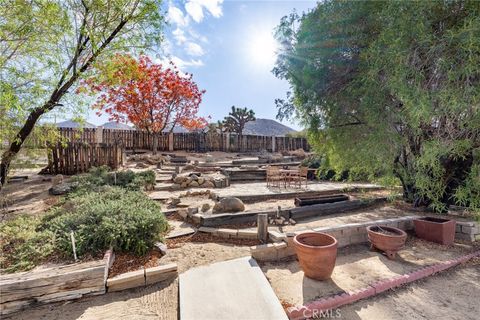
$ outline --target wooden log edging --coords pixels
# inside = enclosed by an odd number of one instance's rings
[[[377,199],[365,200],[356,200],[342,201],[334,203],[330,203],[294,208],[289,208],[280,210],[280,216],[281,216],[288,220],[292,218],[295,220],[305,218],[344,212],[358,209],[368,207],[372,205],[386,201],[386,198],[375,198]],[[229,224],[239,224],[256,222],[258,214],[266,214],[270,217],[275,218],[277,214],[277,210],[265,210],[263,211],[252,211],[233,213],[227,213],[208,215],[197,214],[194,220],[194,222],[206,227],[214,227]]]
[[[0,276],[0,290],[1,294],[0,303],[0,314],[5,315],[18,311],[26,307],[53,302],[71,300],[80,298],[84,296],[98,295],[106,293],[105,281],[108,270],[106,265],[111,261],[110,257],[105,259],[82,263],[77,263],[64,266],[55,267],[39,271],[10,274]]]
[[[333,190],[316,191],[312,190],[306,191],[284,192],[280,193],[265,194],[265,193],[260,194],[242,195],[231,195],[227,197],[235,197],[241,200],[245,203],[251,203],[268,200],[276,200],[293,199],[297,197],[310,197],[323,196],[341,193],[358,192],[369,191],[382,190],[383,187],[372,186],[368,187],[346,187],[341,189]],[[221,199],[225,197],[220,197]]]
[[[480,257],[480,249],[478,251],[456,258],[421,268],[406,274],[395,276],[391,278],[378,281],[356,290],[334,295],[310,302],[305,305],[296,307],[291,307],[287,309],[287,314],[290,320],[301,320],[315,317],[315,315],[324,314],[330,310],[368,298],[375,296],[385,291],[399,287],[403,285],[408,284],[452,268],[458,265],[463,264],[476,257]]]

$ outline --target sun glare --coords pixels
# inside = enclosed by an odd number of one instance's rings
[[[260,66],[266,66],[270,68],[274,65],[278,45],[272,34],[270,30],[263,31],[259,31],[252,33],[248,46],[248,50],[250,58],[253,64]]]

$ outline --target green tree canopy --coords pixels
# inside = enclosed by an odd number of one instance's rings
[[[278,77],[289,81],[291,89],[286,99],[276,99],[280,117],[297,117],[309,128],[311,143],[328,156],[329,162],[340,171],[349,168],[364,170],[374,174],[380,172],[395,175],[401,182],[406,198],[420,204],[427,204],[439,212],[452,203],[480,208],[480,162],[479,158],[480,134],[480,1],[424,1],[410,2],[390,1],[326,1],[318,4],[315,9],[301,16],[295,13],[283,18],[275,31],[282,48],[273,72]]]
[[[160,9],[161,0],[4,0],[0,8],[0,120],[2,124],[0,131],[2,142],[9,141],[10,147],[2,154],[0,168],[0,187],[5,181],[10,163],[34,129],[38,121],[52,111],[71,106],[75,108],[82,106],[81,100],[75,98],[74,90],[78,80],[94,70],[93,65],[98,61],[109,59],[111,55],[120,52],[144,51],[159,46],[162,36],[161,28],[164,22]]]

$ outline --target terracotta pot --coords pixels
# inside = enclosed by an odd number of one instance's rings
[[[455,236],[455,232],[456,222],[455,220],[433,217],[425,217],[414,220],[415,232],[418,237],[425,240],[434,242],[439,243],[445,245],[449,245],[453,244]]]
[[[371,243],[371,249],[378,249],[385,252],[388,259],[394,260],[396,256],[396,252],[404,247],[407,235],[403,230],[397,228],[386,226],[367,226],[368,237]]]
[[[296,253],[301,267],[306,277],[318,280],[325,280],[330,278],[334,268],[337,254],[338,241],[333,237],[325,233],[311,232],[307,232],[295,236],[293,240]]]

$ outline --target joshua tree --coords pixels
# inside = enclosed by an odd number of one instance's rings
[[[223,119],[223,125],[228,132],[234,132],[242,136],[245,125],[248,122],[256,120],[254,111],[250,109],[244,108],[238,108],[232,105],[230,114]]]

